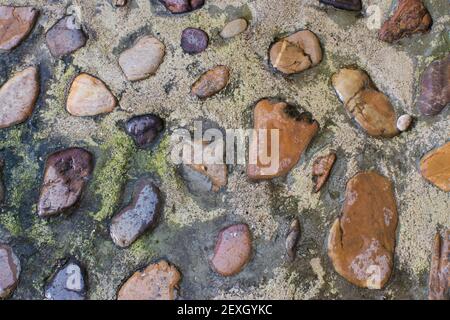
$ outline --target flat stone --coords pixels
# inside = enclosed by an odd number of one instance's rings
[[[74,206],[80,198],[85,185],[93,170],[93,157],[89,152],[81,148],[70,148],[64,150],[58,151],[52,154],[48,157],[46,162],[43,183],[38,204],[38,215],[41,217],[47,217],[55,215],[64,211]]]
[[[39,83],[38,72],[35,67],[30,67],[17,73],[4,84],[0,89],[0,129],[9,127],[26,121],[31,115],[34,109],[39,93]]]
[[[85,278],[82,270],[80,266],[75,262],[69,262],[59,269],[46,286],[45,291],[45,298],[49,300],[85,300],[86,296],[86,291]]]
[[[421,77],[420,90],[420,95],[417,102],[417,107],[422,114],[428,116],[433,116],[439,114],[450,102],[450,53],[444,58],[433,62],[426,68]]]
[[[320,3],[333,6],[334,7],[340,9],[352,11],[361,11],[362,7],[362,5],[361,0],[320,0]]]
[[[430,152],[423,157],[420,162],[420,170],[423,177],[430,182],[442,190],[446,192],[450,192],[450,142],[448,142],[440,147]]]
[[[402,132],[407,131],[411,125],[411,124],[413,120],[412,116],[408,114],[404,114],[399,117],[397,121],[397,129]]]
[[[145,79],[156,73],[164,59],[165,53],[165,46],[162,42],[155,38],[150,36],[144,36],[137,40],[134,46],[124,51],[119,58],[119,64],[128,80],[135,81]]]
[[[245,266],[250,260],[252,252],[252,242],[250,230],[246,224],[235,224],[224,229],[220,232],[217,240],[213,258],[211,260],[211,264],[214,271],[223,276],[232,276],[237,274],[242,271]]]
[[[424,33],[430,30],[432,24],[432,20],[431,16],[421,0],[401,0],[399,3],[397,8],[392,16],[384,23],[379,32],[379,39],[391,43],[404,37],[408,37],[416,33]]]
[[[319,192],[328,179],[328,178],[336,160],[336,153],[332,152],[325,156],[319,157],[314,161],[313,166],[312,174],[314,183],[315,183],[314,192]]]
[[[142,271],[139,271],[135,273],[123,284],[118,293],[117,300],[176,300],[178,293],[178,285],[181,279],[181,275],[177,268],[166,261],[162,260],[157,263],[151,264]]]
[[[10,297],[17,286],[21,270],[20,262],[18,258],[14,253],[11,247],[7,245],[0,243],[0,299],[4,299]]]
[[[304,30],[295,33],[276,42],[271,47],[269,53],[270,64],[277,70],[288,75],[298,73],[315,66],[321,62],[322,58],[322,51],[319,39],[314,33],[308,30]]]
[[[102,81],[92,76],[85,73],[83,73],[76,77],[71,86],[67,101],[67,111],[72,115],[81,117],[88,116],[93,116],[113,111],[117,103],[115,98],[106,86]]]
[[[46,35],[46,42],[49,49],[51,53],[54,57],[59,58],[70,54],[74,52],[82,47],[86,44],[87,39],[79,24],[76,20],[76,16],[66,16],[58,21],[54,26],[50,28]]]
[[[205,1],[206,0],[160,0],[160,1],[166,8],[168,10],[172,13],[177,14],[189,12],[200,8],[204,5]]]
[[[164,121],[159,116],[155,115],[147,114],[149,115],[142,115],[136,116],[127,121],[126,127],[126,131],[133,139],[138,147],[144,149],[150,147],[164,129]]]
[[[331,229],[328,240],[328,254],[336,271],[347,280],[357,286],[372,289],[382,289],[389,279],[393,269],[395,243],[398,218],[395,198],[391,182],[386,178],[373,171],[359,173],[349,180],[346,190],[342,216],[336,219]]]
[[[181,39],[181,46],[184,52],[191,54],[197,54],[202,52],[206,50],[208,46],[209,42],[209,38],[207,33],[201,29],[193,28],[187,28],[182,32]]]
[[[397,127],[397,118],[394,109],[389,100],[383,93],[379,92],[365,71],[359,69],[349,68],[344,68],[332,76],[332,83],[340,100],[342,101],[346,109],[359,125],[370,135],[374,137],[379,137],[390,138],[399,134]]]
[[[0,159],[0,205],[5,199],[5,188],[3,182],[3,177],[2,179],[3,173],[4,161],[1,157]]]
[[[296,257],[297,253],[297,244],[299,240],[300,236],[300,223],[298,219],[299,218],[294,218],[291,223],[288,232],[285,243],[286,251],[290,261],[294,261]]]
[[[226,87],[229,81],[230,75],[229,69],[225,66],[218,66],[203,74],[192,86],[191,93],[201,99],[204,99],[212,96],[216,94],[222,90]]]
[[[296,108],[285,103],[266,99],[262,99],[256,106],[254,110],[254,134],[250,144],[249,163],[247,167],[247,173],[249,178],[254,180],[269,179],[286,175],[298,162],[302,154],[306,149],[319,130],[319,125],[317,121],[313,120],[311,114],[307,112],[300,113]],[[271,135],[276,133],[277,131],[279,135],[278,148],[272,145]],[[260,130],[267,130],[266,135]]]
[[[439,232],[435,234],[433,245],[431,263],[429,278],[429,289],[428,296],[429,300],[449,300],[449,294],[448,290],[449,288],[450,266],[449,262],[450,248],[450,229],[444,232],[444,237],[442,240]]]
[[[236,36],[243,32],[247,29],[248,25],[248,23],[246,19],[240,18],[241,19],[236,19],[226,24],[220,33],[220,36],[225,39],[231,38]]]
[[[160,193],[158,188],[150,181],[145,178],[138,181],[135,187],[132,202],[112,218],[110,229],[110,235],[115,244],[121,247],[128,247],[140,236],[146,231],[154,227],[158,221],[162,208]]]
[[[0,50],[8,51],[16,47],[26,38],[33,28],[38,16],[38,10],[32,7],[22,7],[4,6],[0,6]]]

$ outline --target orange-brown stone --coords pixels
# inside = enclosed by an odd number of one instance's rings
[[[0,6],[0,51],[3,50],[8,51],[18,46],[23,40],[30,33],[34,26],[38,15],[38,10],[31,7]]]
[[[450,246],[450,230],[447,230],[444,234],[444,239],[442,240],[440,235],[438,232],[435,236],[433,244],[432,256],[430,272],[429,279],[429,291],[428,296],[429,300],[448,300],[449,298],[448,292],[450,277],[450,266],[449,262]]]
[[[439,188],[446,192],[450,192],[450,142],[448,142],[440,147],[430,152],[421,159],[420,164],[420,170],[423,177],[432,183]]]
[[[333,152],[325,156],[319,157],[314,161],[313,166],[313,170],[312,174],[313,176],[313,180],[315,183],[314,192],[318,192],[323,186],[327,181],[334,164],[336,160],[336,154]]]

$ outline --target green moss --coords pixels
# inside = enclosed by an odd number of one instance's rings
[[[3,149],[8,148],[12,148],[20,146],[22,142],[23,126],[20,125],[13,128],[7,132],[5,137],[4,138],[0,140],[0,150]]]
[[[127,174],[130,167],[130,159],[136,150],[133,142],[123,131],[115,131],[112,135],[110,139],[101,145],[103,162],[98,165],[94,174],[94,179],[92,185],[96,194],[100,197],[101,205],[100,210],[94,214],[94,219],[98,221],[102,221],[107,218],[111,217],[121,197],[123,186],[127,179]]]
[[[155,151],[151,153],[147,152],[147,156],[145,160],[144,168],[148,171],[157,173],[161,178],[169,173],[169,167],[168,162],[169,156],[170,138],[166,135],[160,142]]]
[[[56,243],[55,239],[54,234],[47,220],[35,216],[33,219],[33,224],[30,228],[26,230],[27,237],[31,239],[35,243],[39,246],[46,245],[54,246]]]
[[[136,261],[139,261],[143,259],[147,259],[148,260],[155,256],[154,251],[149,244],[148,241],[147,237],[144,236],[139,239],[132,244],[128,251],[133,257]]]
[[[19,236],[22,232],[22,227],[19,218],[17,214],[13,212],[8,212],[5,214],[0,215],[0,224],[4,227],[10,232],[12,236]]]
[[[23,198],[28,196],[30,190],[31,190],[35,187],[38,180],[39,170],[39,166],[37,162],[32,159],[23,150],[19,153],[23,160],[19,162],[12,168],[11,178],[12,184],[11,182],[12,189],[9,193],[9,205],[15,208],[19,209],[22,203]]]

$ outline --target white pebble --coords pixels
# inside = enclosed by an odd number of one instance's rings
[[[397,126],[398,130],[402,131],[402,132],[407,130],[410,126],[412,122],[412,117],[409,115],[407,114],[403,114],[405,115],[400,116],[397,121]]]
[[[222,38],[226,38],[225,39],[233,37],[241,33],[247,29],[248,24],[246,20],[241,18],[232,21],[225,25],[223,29],[220,34]]]

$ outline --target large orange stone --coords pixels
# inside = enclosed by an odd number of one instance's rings
[[[432,183],[436,186],[444,191],[449,192],[450,190],[450,141],[442,146],[430,152],[421,159],[420,164],[420,170],[423,177]]]

